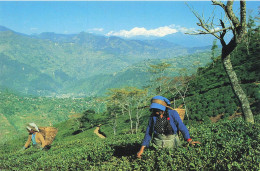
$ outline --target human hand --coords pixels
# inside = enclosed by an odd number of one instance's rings
[[[143,154],[145,147],[146,146],[142,146],[137,154],[137,158],[141,159],[141,155]]]
[[[141,149],[137,154],[137,158],[141,159],[141,156],[143,152]]]
[[[194,146],[197,144],[202,144],[198,141],[194,141],[192,140],[188,142],[190,143],[189,144],[193,145]]]

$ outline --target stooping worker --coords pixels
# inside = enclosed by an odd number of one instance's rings
[[[156,96],[151,99],[150,111],[152,112],[152,113],[149,119],[148,125],[142,145],[138,153],[137,152],[137,157],[140,158],[144,151],[145,147],[149,147],[151,139],[152,139],[153,146],[154,145],[160,148],[173,148],[177,147],[181,145],[177,132],[180,131],[187,142],[193,145],[194,145],[201,142],[196,141],[192,141],[190,137],[189,132],[185,125],[183,123],[177,111],[170,107],[170,101],[166,98],[162,96]]]
[[[26,128],[29,133],[29,135],[27,141],[24,146],[23,149],[24,149],[28,148],[31,142],[32,142],[33,146],[37,148],[43,149],[45,147],[46,143],[44,139],[44,138],[40,132],[39,134],[39,130],[36,124],[34,123],[29,123]]]

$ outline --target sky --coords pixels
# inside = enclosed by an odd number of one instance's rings
[[[208,16],[212,16],[212,12],[215,8],[216,15],[215,20],[224,15],[224,14],[220,7],[213,6],[210,1],[0,1],[0,25],[20,33],[29,34],[38,34],[44,32],[53,32],[63,34],[74,34],[82,32],[86,32],[110,36],[119,36],[129,38],[136,36],[150,36],[161,37],[179,32],[189,32],[199,28],[196,24],[198,21],[190,9],[185,3],[186,2],[201,15]],[[253,10],[252,15],[259,17],[259,11],[260,1],[247,1],[247,9]],[[238,3],[235,2],[235,12],[238,11]]]

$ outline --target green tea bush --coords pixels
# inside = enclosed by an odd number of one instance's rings
[[[24,142],[18,142],[27,138],[20,138],[19,141],[6,142],[5,144],[0,146],[0,170],[260,170],[260,150],[259,143],[260,138],[259,133],[260,128],[259,115],[255,117],[255,124],[246,123],[242,118],[231,120],[225,119],[215,124],[207,123],[202,124],[192,122],[187,125],[192,138],[196,141],[200,141],[202,145],[190,146],[184,141],[181,135],[180,137],[184,145],[176,149],[160,149],[146,148],[141,160],[137,159],[136,154],[139,150],[141,142],[145,133],[119,135],[117,136],[110,136],[105,139],[101,139],[93,135],[93,129],[85,131],[76,135],[71,134],[66,137],[61,137],[53,142],[51,150],[46,151],[32,148],[22,151],[20,149]],[[61,125],[59,128],[62,129]]]

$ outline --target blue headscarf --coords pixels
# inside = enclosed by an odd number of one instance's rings
[[[166,110],[166,106],[169,106],[170,105],[170,101],[166,98],[162,96],[156,96],[152,98],[151,101],[150,109],[158,109],[164,111]],[[166,105],[159,104],[153,101],[156,100],[161,100],[163,104],[164,102],[165,104]]]

